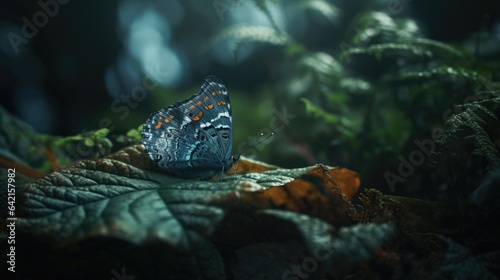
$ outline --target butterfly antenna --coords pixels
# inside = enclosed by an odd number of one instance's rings
[[[262,143],[268,140],[268,139],[274,135],[274,133],[270,133],[272,134],[267,135],[264,139],[260,140],[256,143],[251,145],[249,144],[245,145],[242,150],[239,154],[240,155],[242,154],[246,151],[253,148]],[[259,137],[263,137],[264,135],[264,133],[261,133]]]
[[[274,133],[270,133],[272,134],[266,136],[264,139],[260,140],[256,143],[252,145],[247,144],[247,145],[244,146],[242,150],[236,157],[238,157],[242,154],[247,150],[252,148],[266,141],[271,137],[275,134]],[[238,169],[234,167],[237,166],[233,163],[232,169],[234,170],[234,174],[236,174],[236,169]],[[263,137],[264,135],[262,132],[259,137]],[[242,177],[240,177],[237,182],[241,181],[242,179]]]

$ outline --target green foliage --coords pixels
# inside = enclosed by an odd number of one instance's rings
[[[132,146],[108,157],[92,161],[80,161],[66,169],[51,173],[42,180],[34,183],[22,194],[24,202],[19,211],[20,215],[19,227],[42,239],[65,246],[93,237],[112,237],[121,239],[137,245],[161,242],[177,250],[189,252],[205,241],[204,237],[211,235],[225,214],[225,207],[211,201],[215,198],[243,190],[250,185],[252,190],[263,190],[289,183],[309,172],[313,167],[272,170],[260,173],[237,174],[225,175],[224,181],[205,181],[187,180],[158,172],[146,158],[138,146]]]
[[[500,127],[500,123],[498,119],[500,104],[500,97],[495,97],[480,101],[476,101],[469,103],[455,106],[455,113],[448,118],[445,123],[446,129],[443,135],[440,139],[440,143],[449,146],[458,139],[458,135],[466,128],[471,129],[466,135],[465,139],[474,139],[474,147],[473,154],[484,157],[488,160],[488,167],[491,169],[500,165],[500,154],[497,146],[492,142],[491,138],[486,129],[487,120],[493,122],[490,126],[497,128]]]
[[[364,174],[377,168],[393,169],[398,156],[410,153],[415,139],[430,138],[431,132],[430,127],[443,123],[442,113],[455,105],[453,98],[461,99],[482,87],[494,92],[495,87],[490,81],[490,73],[495,73],[495,64],[481,63],[461,47],[425,38],[416,22],[410,19],[395,19],[383,12],[364,12],[352,21],[345,40],[332,45],[320,52],[308,49],[306,43],[294,38],[288,27],[279,30],[265,27],[228,27],[208,42],[234,39],[236,53],[245,45],[264,42],[282,47],[284,56],[275,68],[288,68],[287,73],[279,73],[281,80],[272,87],[275,94],[282,94],[275,100],[280,100],[295,111],[305,111],[309,118],[294,121],[293,126],[304,142],[314,146],[313,159],[334,163],[349,162]],[[445,121],[448,127],[462,126],[462,123],[452,123],[469,116],[475,120],[467,124],[471,129],[471,137],[477,144],[474,154],[487,158],[492,166],[498,163],[498,147],[494,145],[492,126],[480,126],[495,110],[489,110],[490,114],[474,114],[470,111]],[[285,15],[289,17],[312,9],[320,12],[332,22],[339,20],[339,9],[328,1],[299,1],[286,9]],[[446,137],[459,133],[458,129],[448,129]],[[390,159],[384,162],[384,167],[380,166],[380,157]],[[263,5],[261,9],[270,18]],[[302,109],[297,100],[304,102]],[[377,173],[368,176],[381,177]],[[425,116],[423,112],[432,112]],[[273,41],[270,36],[276,37]]]
[[[233,26],[221,32],[208,41],[201,49],[201,54],[205,54],[209,50],[213,48],[218,43],[230,38],[235,40],[234,49],[234,55],[236,60],[238,53],[242,48],[251,43],[263,43],[280,46],[284,46],[291,42],[291,38],[286,34],[272,28],[259,26],[255,26],[237,25],[238,26]]]
[[[19,227],[28,231],[37,236],[60,246],[64,246],[93,237],[113,237],[122,239],[134,244],[141,244],[161,242],[183,251],[190,251],[203,241],[203,237],[212,232],[223,216],[223,210],[219,207],[207,205],[207,197],[226,193],[235,189],[240,185],[233,183],[215,183],[211,182],[197,183],[139,169],[126,162],[111,158],[101,160],[96,163],[80,162],[68,169],[52,173],[43,180],[32,185],[24,194],[26,201],[20,211]],[[140,154],[138,150],[130,150],[127,159]],[[41,210],[39,205],[45,205]]]
[[[374,43],[391,42],[400,42],[405,40],[414,38],[420,35],[420,31],[418,25],[413,20],[407,19],[394,19],[384,12],[379,12],[374,11],[362,13],[351,23],[352,29],[355,32],[352,36],[351,43],[360,46],[366,46]]]
[[[251,0],[251,2],[255,4],[258,9],[264,14],[275,29],[279,29],[269,8],[268,3],[269,1],[276,5],[282,5],[283,10],[285,14],[288,18],[292,18],[297,15],[300,15],[309,10],[317,12],[324,16],[327,19],[335,25],[338,21],[340,10],[336,6],[327,1],[321,0],[296,0],[292,1],[280,0]]]
[[[52,141],[54,146],[66,148],[71,146],[75,143],[83,142],[85,146],[90,148],[94,148],[94,147],[98,149],[98,153],[93,156],[96,158],[110,153],[112,146],[112,142],[108,139],[109,129],[104,128],[93,131],[85,132],[77,135],[66,137],[61,137],[50,139],[45,142]]]
[[[484,77],[477,72],[473,70],[462,68],[455,68],[447,66],[441,66],[433,69],[419,71],[417,72],[407,72],[400,75],[399,79],[406,80],[425,80],[427,81],[433,79],[450,79],[461,80],[474,83],[480,83],[484,81]]]
[[[384,43],[382,44],[378,44],[365,47],[350,48],[350,49],[340,54],[343,58],[351,55],[362,54],[374,55],[377,59],[381,59],[384,54],[389,57],[396,55],[401,56],[406,53],[410,56],[425,56],[430,57],[432,56],[432,52],[425,48],[415,46],[408,43]]]
[[[66,166],[77,160],[101,157],[110,153],[113,147],[113,143],[109,137],[109,130],[106,128],[90,131],[84,131],[81,133],[76,135],[63,137],[61,136],[40,135],[40,139],[46,146],[51,148],[55,155],[61,166]]]
[[[270,2],[279,2],[276,0],[271,0],[273,1],[265,0],[252,0],[252,1],[260,11],[264,13],[273,26],[273,28],[277,30],[279,29],[272,15],[267,3]]]
[[[117,142],[127,145],[129,145],[139,143],[139,142],[141,139],[141,133],[143,129],[143,124],[142,124],[136,129],[130,129],[125,135],[121,135],[117,137]]]
[[[325,122],[330,125],[337,125],[339,122],[339,116],[324,111],[322,108],[315,105],[309,100],[305,98],[300,99],[305,103],[306,107],[306,111],[307,113],[312,115],[315,117],[320,118]]]
[[[320,0],[304,0],[300,1],[294,1],[289,5],[285,6],[285,13],[288,17],[292,17],[296,15],[299,15],[307,10],[315,11],[321,14],[333,24],[337,24],[341,12],[338,8],[329,2]]]

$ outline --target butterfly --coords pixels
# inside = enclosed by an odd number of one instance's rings
[[[214,76],[210,76],[204,79],[199,92],[186,99],[165,107],[150,115],[143,128],[141,142],[145,147],[145,152],[149,158],[165,171],[179,177],[188,178],[198,178],[202,180],[209,179],[219,172],[223,173],[233,167],[239,159],[239,155],[231,156],[232,144],[232,112],[227,89],[221,80]]]

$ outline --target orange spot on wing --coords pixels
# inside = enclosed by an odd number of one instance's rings
[[[226,105],[227,104],[223,101],[220,101],[216,104],[220,106]]]
[[[210,105],[205,106],[206,111],[207,110],[211,110],[214,106],[213,104],[208,104]]]
[[[201,116],[203,115],[203,112],[200,111],[196,116],[191,119],[194,121],[199,121]]]
[[[189,107],[189,110],[193,110],[195,107],[196,106],[192,105]]]
[[[215,96],[216,94],[216,92],[212,92],[212,96]]]
[[[160,129],[162,124],[159,120],[157,124],[155,127],[156,129]]]
[[[170,120],[166,119],[164,121],[165,123],[169,123]]]
[[[198,105],[196,106],[201,106],[202,105],[202,101],[198,101],[196,104]]]
[[[207,95],[204,99],[204,101],[208,101],[209,99],[209,97]]]
[[[172,115],[169,116],[170,119],[174,119],[174,116]]]

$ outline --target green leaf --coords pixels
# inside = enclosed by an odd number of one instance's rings
[[[307,113],[312,115],[315,117],[323,119],[325,122],[331,125],[335,125],[339,123],[340,118],[336,115],[325,111],[321,108],[312,103],[311,101],[305,98],[301,98],[301,99],[305,104]]]
[[[131,129],[125,134],[127,135],[119,135],[116,140],[117,140],[118,143],[128,144],[126,145],[136,144],[140,142],[141,138],[141,133],[143,129],[143,124],[142,124],[136,129]]]
[[[28,231],[57,245],[64,245],[93,237],[113,237],[123,239],[134,244],[162,242],[182,251],[189,251],[213,231],[224,214],[223,208],[208,205],[207,201],[212,196],[234,191],[240,184],[236,182],[204,182],[180,179],[147,170],[143,170],[131,165],[131,161],[142,156],[140,151],[128,148],[122,151],[120,158],[106,158],[95,161],[81,161],[69,168],[48,175],[30,186],[23,195],[26,200],[22,205],[18,225],[21,230]]]
[[[84,144],[88,147],[93,147],[95,145],[94,141],[90,138],[86,138],[84,141]]]
[[[191,180],[170,176],[157,169],[144,153],[142,145],[136,145],[122,150],[103,159],[81,161],[70,167],[50,174],[30,185],[23,194],[23,202],[19,210],[18,228],[54,245],[62,246],[96,237],[113,237],[138,245],[161,243],[183,252],[190,251],[212,234],[225,214],[226,208],[235,203],[240,203],[238,198],[243,197],[242,192],[257,192],[289,183],[317,167],[269,170],[261,173],[250,173],[225,175],[222,181],[203,181]]]

